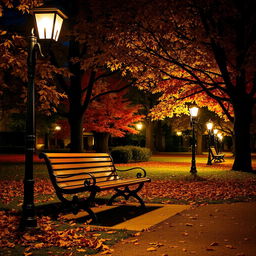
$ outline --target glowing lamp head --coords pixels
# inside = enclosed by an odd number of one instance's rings
[[[213,127],[213,123],[210,119],[206,124],[208,130],[211,131]]]
[[[143,126],[143,124],[141,123],[137,123],[136,126],[137,131],[138,130],[142,130]]]
[[[182,134],[182,132],[181,131],[177,131],[176,134],[177,136],[181,136]]]
[[[60,11],[59,9],[55,8],[37,8],[32,11],[34,15],[36,23],[37,32],[38,32],[39,39],[49,39],[57,41],[59,37],[63,21],[63,19],[67,19],[67,16]]]
[[[193,118],[197,117],[199,109],[197,106],[194,105],[190,107],[189,110],[191,117]]]
[[[218,133],[217,136],[220,141],[224,140],[223,139],[223,135],[220,133]]]
[[[213,131],[214,135],[217,135],[218,131],[218,129],[214,129]]]
[[[61,130],[61,126],[58,125],[55,127],[55,131],[60,131]]]

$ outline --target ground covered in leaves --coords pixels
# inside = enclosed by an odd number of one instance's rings
[[[93,227],[86,223],[79,223],[72,221],[68,221],[62,218],[61,213],[56,220],[44,214],[38,216],[38,222],[40,229],[33,230],[29,232],[21,232],[19,229],[20,216],[23,197],[23,182],[20,173],[24,167],[8,167],[0,169],[1,174],[0,185],[0,246],[1,250],[0,255],[56,255],[60,254],[67,255],[86,255],[100,251],[104,254],[111,254],[111,249],[109,246],[119,240],[128,237],[134,233],[126,231],[113,231],[108,229],[97,227]],[[123,169],[133,166],[141,166],[147,170],[148,176],[152,178],[152,182],[146,184],[140,193],[141,197],[147,202],[189,204],[195,204],[218,203],[240,201],[254,201],[256,198],[256,175],[230,171],[231,167],[231,161],[206,167],[205,158],[198,161],[198,175],[202,178],[195,180],[190,178],[189,170],[190,162],[189,156],[186,160],[180,158],[176,158],[176,162],[167,158],[154,159],[150,162],[133,164],[119,165],[118,168]],[[52,186],[45,170],[42,171],[46,174],[36,176],[35,181],[35,205],[47,205],[58,201]],[[107,198],[111,195],[111,191],[106,191],[99,194],[100,198]],[[11,173],[7,174],[9,168]],[[3,176],[3,171],[7,176]]]

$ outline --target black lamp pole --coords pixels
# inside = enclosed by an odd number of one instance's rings
[[[207,165],[212,165],[211,152],[211,148],[210,150],[211,144],[211,131],[212,130],[208,129],[208,158]]]
[[[38,48],[37,38],[35,36],[32,29],[31,37],[30,35],[29,40],[29,49],[27,62],[28,66],[28,74],[27,109],[26,126],[25,149],[25,165],[24,188],[24,194],[23,211],[21,223],[21,227],[37,227],[37,221],[35,216],[34,195],[34,190],[33,167],[33,157],[35,150],[35,97],[35,91],[34,80],[35,76],[36,56],[36,52]]]
[[[27,100],[26,134],[25,141],[25,164],[24,187],[24,198],[22,208],[21,229],[33,227],[37,227],[37,222],[36,218],[34,200],[34,189],[33,166],[33,158],[35,151],[35,143],[36,139],[35,128],[35,88],[34,84],[36,63],[37,51],[43,56],[41,50],[40,44],[37,42],[37,38],[34,34],[34,29],[32,29],[31,35],[29,38],[29,47],[27,63],[28,67],[28,77]],[[55,8],[35,8],[33,12],[37,26],[38,33],[39,39],[49,39],[57,41],[62,24],[63,19],[68,18],[59,9]],[[52,29],[49,34],[48,29]],[[48,25],[52,23],[52,27]]]
[[[194,117],[191,117],[192,134],[192,156],[191,167],[191,171],[190,169],[191,174],[196,175],[197,173],[196,165],[195,152],[195,131],[194,127],[195,123]]]

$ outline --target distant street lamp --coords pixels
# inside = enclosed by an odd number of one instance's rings
[[[211,156],[211,148],[210,150],[211,144],[211,137],[212,133],[213,123],[210,119],[206,124],[208,132],[208,158],[207,165],[212,165]]]
[[[218,154],[221,153],[222,149],[222,145],[223,135],[220,133],[218,133],[217,136],[219,143],[219,147]]]
[[[182,132],[181,131],[177,131],[176,134],[178,137],[178,151],[181,151],[182,149],[182,139],[181,135],[182,137]]]
[[[199,108],[197,106],[193,105],[189,107],[190,117],[190,121],[192,128],[192,156],[191,167],[191,171],[190,169],[191,174],[196,175],[197,171],[196,167],[195,152],[195,129],[194,129],[196,118],[197,117]]]
[[[140,121],[139,123],[135,123],[137,124],[135,125],[137,130],[141,131],[143,127],[143,125]]]
[[[216,150],[217,154],[218,152],[218,144],[217,139],[218,129],[214,129],[213,131],[214,137],[214,146]]]
[[[182,134],[182,132],[181,131],[177,131],[176,134],[177,136],[181,136]]]
[[[55,131],[60,131],[61,130],[61,126],[58,125],[55,127]]]
[[[27,62],[28,66],[28,79],[27,106],[26,129],[25,159],[24,191],[24,199],[23,203],[22,210],[21,228],[32,227],[36,227],[37,223],[35,215],[34,196],[33,164],[33,157],[35,150],[35,141],[36,137],[35,132],[35,93],[34,80],[35,76],[36,56],[38,51],[42,56],[40,44],[37,42],[37,38],[34,34],[34,29],[32,29],[31,35],[29,38],[29,49]],[[58,39],[63,21],[63,19],[67,18],[61,11],[55,8],[38,8],[33,10],[35,21],[39,39],[48,39],[57,41]]]

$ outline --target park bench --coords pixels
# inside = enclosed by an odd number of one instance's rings
[[[210,147],[211,154],[212,158],[214,161],[215,162],[221,162],[223,161],[224,163],[224,154],[217,154],[215,147]]]
[[[95,221],[97,220],[96,216],[92,210],[91,207],[95,201],[95,197],[98,192],[106,190],[114,190],[115,193],[108,202],[110,206],[117,197],[122,196],[127,200],[131,197],[133,197],[137,199],[142,207],[145,208],[145,205],[141,197],[139,197],[137,193],[141,190],[145,182],[151,182],[150,178],[146,178],[146,171],[140,167],[136,167],[125,170],[120,170],[116,169],[111,156],[106,153],[40,153],[39,157],[44,159],[48,169],[49,175],[57,196],[65,205],[71,207],[73,213],[77,214],[79,209],[83,209],[88,212],[91,218]],[[117,172],[131,171],[133,170],[137,170],[136,177],[121,179]],[[87,192],[89,193],[79,198],[77,194],[83,192]],[[73,195],[72,199],[68,199],[69,195]]]

